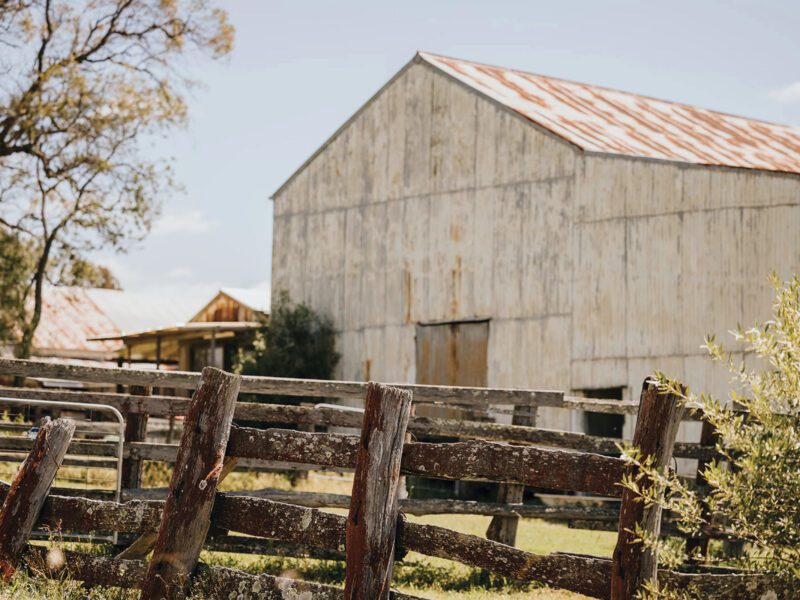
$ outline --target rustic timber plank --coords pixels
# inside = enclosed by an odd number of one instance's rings
[[[519,516],[494,516],[487,530],[486,537],[491,540],[512,546],[515,544],[519,520]],[[525,485],[502,483],[498,486],[497,502],[513,505],[521,505],[524,498]],[[512,425],[519,425],[531,427],[535,427],[537,416],[535,412],[531,415],[521,415],[520,407],[514,407],[514,414],[512,418]]]
[[[326,560],[345,561],[345,555],[344,551],[311,547],[300,544],[279,540],[240,535],[221,535],[211,537],[207,540],[205,548],[214,551],[298,558],[311,558],[319,560]]]
[[[147,429],[148,417],[148,413],[126,413],[124,414],[125,420],[125,429],[124,442],[145,442]],[[141,487],[141,481],[143,461],[136,457],[129,456],[123,459],[122,464],[121,485],[125,488],[136,488]],[[130,394],[134,396],[150,396],[152,393],[152,388],[147,386],[130,386]]]
[[[75,423],[67,419],[58,419],[44,423],[37,436],[32,450],[20,468],[5,498],[0,515],[0,572],[4,580],[8,581],[15,573],[21,554],[25,550],[32,530],[39,517],[42,506],[47,496],[75,429]]]
[[[623,463],[620,459],[588,453],[579,453],[529,446],[511,446],[494,442],[474,440],[447,444],[417,443],[407,444],[404,449],[402,465],[403,473],[447,479],[472,479],[520,483],[528,486],[559,490],[583,492],[604,496],[617,497],[621,494],[618,484],[622,475]]]
[[[191,592],[201,597],[216,600],[228,599],[232,590],[236,590],[236,600],[341,600],[342,590],[334,586],[264,574],[252,575],[226,568],[198,565],[196,577],[192,581]],[[83,581],[92,586],[96,585],[134,589],[141,587],[146,573],[146,565],[143,561],[129,560],[87,554],[68,550],[58,550],[61,559],[52,563],[52,554],[48,559],[48,549],[31,545],[29,551],[35,571],[52,578],[61,578],[66,574],[72,579]],[[391,600],[420,600],[414,596],[392,592]]]
[[[611,591],[611,600],[631,600],[646,582],[656,583],[657,576],[657,556],[655,551],[645,548],[634,532],[634,528],[638,525],[651,536],[656,538],[660,535],[661,519],[661,505],[646,507],[637,494],[626,488],[623,493],[620,514],[618,539],[613,556]],[[652,457],[654,467],[660,469],[667,467],[671,457],[677,431],[685,409],[677,395],[660,392],[657,382],[648,378],[644,381],[640,401],[640,407],[634,434],[633,443],[640,451],[643,460]],[[652,484],[646,480],[638,483],[643,490]],[[634,476],[637,472],[630,467],[627,474]]]
[[[200,374],[193,372],[141,370],[82,366],[17,359],[0,359],[0,375],[12,375],[30,377],[42,377],[85,382],[194,389],[200,381]],[[559,391],[522,390],[498,388],[455,387],[412,384],[392,384],[393,386],[412,391],[417,400],[423,402],[446,402],[468,405],[503,404],[535,406],[563,406],[565,394]],[[363,400],[367,387],[366,383],[322,380],[308,380],[253,376],[244,376],[240,387],[242,392],[275,395]]]
[[[53,564],[47,561],[48,550],[39,546],[29,546],[32,566],[36,564],[35,572],[48,577],[59,578],[67,574],[73,579],[85,582],[89,585],[100,585],[113,587],[136,588],[140,586],[147,566],[143,561],[123,560],[67,550],[62,550],[62,559],[49,569],[45,567],[39,570],[39,565]],[[795,589],[769,576],[754,574],[701,574],[697,575],[681,574],[661,570],[658,577],[678,589],[693,593],[694,597],[712,600],[755,600],[761,598],[772,598],[776,600],[792,600],[795,596]],[[231,589],[242,590],[249,594],[259,594],[244,597],[271,600],[286,600],[287,595],[269,595],[272,589],[298,591],[292,587],[297,581],[265,575],[256,576],[244,574],[221,572],[221,568],[198,565],[196,579],[192,591],[210,598],[228,598],[227,594],[219,595],[212,594],[214,587],[207,587],[206,580],[210,575],[214,585],[221,580],[230,585],[225,588],[229,595]],[[587,572],[590,576],[600,580],[608,578],[611,565],[610,560],[570,555],[549,555],[542,564],[555,571],[570,570],[576,573]],[[316,592],[331,593],[328,586],[303,581],[310,598],[317,598]],[[414,597],[393,593],[392,598],[398,600],[409,600]],[[598,598],[608,598],[608,591],[599,590]],[[341,589],[333,587],[339,595],[335,598],[341,598]],[[522,565],[517,571],[523,573],[527,570]],[[511,548],[512,552],[523,552]],[[593,586],[583,585],[589,590]]]
[[[138,397],[131,394],[106,392],[82,391],[4,386],[0,386],[0,397],[80,402],[111,405],[124,412],[143,412],[155,416],[172,416],[185,415],[189,406],[189,399],[175,396],[153,395],[149,397]],[[573,410],[589,410],[596,412],[619,414],[636,414],[638,403],[622,402],[569,396],[565,395],[561,407]],[[278,407],[277,417],[283,416],[282,409],[303,408],[317,411],[316,407],[300,407],[241,402],[237,407],[236,419],[259,420],[278,422],[272,412],[274,407]],[[448,403],[447,400],[426,401],[415,399],[415,403]],[[352,422],[360,425],[360,415],[354,414]],[[318,414],[324,415],[325,410],[338,410],[331,407],[323,407]],[[451,403],[459,404],[456,396]],[[310,422],[310,424],[326,424],[323,422]]]
[[[707,558],[710,538],[708,534],[702,532],[698,535],[687,538],[686,547],[687,562],[691,564],[696,564],[703,561]],[[715,447],[718,439],[713,424],[703,419],[700,440],[700,446]],[[704,474],[706,469],[711,461],[702,459],[698,461],[695,481],[698,491],[704,494],[708,492],[708,482]],[[702,509],[702,517],[707,522],[710,520],[711,512],[707,502],[703,500]]]
[[[155,461],[174,462],[179,447],[175,444],[132,442],[125,445],[123,456]],[[116,457],[116,442],[73,440],[69,449],[69,454],[108,458]],[[585,444],[580,441],[581,434],[577,434],[578,444],[573,446],[566,442],[561,443],[541,442],[542,446],[584,451],[594,453],[611,452],[611,444],[599,443],[595,445],[590,437]],[[680,458],[695,458],[709,460],[720,456],[713,447],[701,447],[696,444],[686,444],[687,450],[679,451],[680,444],[676,444],[676,449],[674,456]],[[0,436],[0,451],[17,452],[26,452],[30,450],[33,444],[32,440],[22,437]],[[495,441],[518,441],[500,438]],[[459,435],[454,432],[453,437]],[[468,435],[459,437],[472,437]],[[447,437],[452,436],[447,432]],[[483,441],[491,441],[491,438]],[[605,438],[593,438],[602,440]]]
[[[401,461],[407,425],[411,410],[412,393],[370,381],[368,385],[346,528],[346,572],[344,597],[349,600],[384,600],[389,598],[390,587],[395,550],[395,534],[399,509],[398,500]]]
[[[157,540],[157,533],[154,531],[148,531],[140,536],[135,540],[125,549],[116,556],[116,558],[125,559],[143,559],[154,547]],[[227,457],[224,461],[222,470],[219,476],[218,485],[233,471],[237,463],[238,459],[234,457]]]
[[[587,453],[579,453],[529,446],[513,446],[492,442],[475,440],[448,444],[414,443],[404,444],[401,473],[446,479],[484,479],[493,481],[522,483],[529,486],[591,493],[604,496],[619,497],[622,491],[617,484],[621,478],[624,466],[620,459]],[[262,430],[233,426],[227,452],[234,456],[292,462],[301,462],[340,468],[355,468],[358,438],[341,434],[313,433],[274,429]]]
[[[196,565],[211,522],[211,514],[229,435],[236,399],[239,389],[240,377],[207,366],[203,371],[201,384],[194,393],[190,409],[185,422],[182,438],[156,542],[142,589],[142,599],[147,600],[183,598],[187,591],[190,577]]]

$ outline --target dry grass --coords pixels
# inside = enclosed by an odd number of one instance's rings
[[[432,600],[523,600],[579,600],[582,596],[566,592],[544,589],[532,584],[523,584],[492,576],[488,572],[449,561],[410,553],[403,562],[395,566],[395,586],[400,590]],[[517,547],[539,554],[561,551],[610,557],[615,541],[615,533],[571,529],[559,524],[537,520],[523,520],[518,529]],[[343,582],[343,567],[339,562],[203,552],[203,562],[237,568],[247,572],[286,575],[338,585]],[[350,494],[351,477],[325,472],[310,472],[307,476],[291,479],[281,474],[265,473],[233,473],[223,483],[222,490],[248,490],[268,487],[287,490]],[[137,596],[123,591],[95,588],[89,592],[74,581],[48,581],[19,574],[10,586],[0,589],[0,600],[15,598],[48,599],[65,599],[118,600]],[[113,487],[115,472],[110,469],[87,469],[67,467],[60,470],[56,485],[108,489]],[[422,517],[409,516],[411,521],[441,526],[464,533],[484,536],[491,517],[460,515],[433,515]],[[148,487],[165,487],[172,472],[165,464],[145,463],[144,483]],[[11,479],[16,471],[15,465],[0,464],[0,478]]]

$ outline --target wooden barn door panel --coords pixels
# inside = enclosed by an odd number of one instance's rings
[[[416,363],[417,383],[423,384],[440,385],[486,387],[487,379],[489,321],[477,321],[424,325],[418,325],[416,335]],[[418,406],[417,413],[421,416],[433,416],[455,418],[463,416],[461,409],[446,407]]]

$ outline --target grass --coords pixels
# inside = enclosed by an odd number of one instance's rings
[[[582,596],[566,592],[546,589],[536,584],[526,584],[491,575],[485,570],[471,568],[451,561],[410,553],[403,561],[395,565],[393,585],[399,590],[433,600],[523,600],[580,600]],[[575,530],[560,524],[538,520],[526,519],[519,522],[517,547],[540,555],[558,551],[601,556],[611,556],[617,535],[611,532]],[[209,552],[204,552],[200,559],[207,564],[231,567],[253,574],[266,573],[341,585],[344,579],[344,568],[341,562]],[[0,600],[15,598],[79,600],[118,600],[139,597],[126,591],[103,588],[86,589],[73,580],[49,581],[19,573],[8,586],[0,589]],[[351,477],[321,472],[310,472],[306,477],[290,478],[282,474],[264,473],[232,473],[221,485],[221,490],[247,490],[267,487],[286,490],[350,494]],[[421,517],[409,516],[410,521],[444,527],[463,533],[484,536],[492,518],[472,515],[433,515]],[[113,488],[115,473],[112,469],[94,469],[88,474],[84,468],[66,467],[60,470],[56,485],[102,489]],[[171,470],[163,463],[146,463],[142,479],[146,487],[163,487],[168,485]],[[0,465],[0,479],[12,478],[16,470],[13,465]],[[340,514],[347,511],[331,509]]]

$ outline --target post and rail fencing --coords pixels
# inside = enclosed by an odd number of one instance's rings
[[[15,389],[31,395],[68,397],[118,406],[126,414],[187,415],[179,446],[130,440],[124,444],[125,460],[161,460],[176,464],[169,489],[157,491],[157,498],[116,502],[98,493],[93,499],[62,490],[26,483],[25,465],[12,486],[0,491],[5,500],[0,519],[0,532],[7,511],[20,502],[19,487],[30,490],[25,502],[39,510],[37,524],[79,532],[120,532],[142,537],[156,533],[151,561],[68,552],[49,574],[60,577],[63,572],[90,585],[110,585],[142,589],[143,597],[182,597],[192,589],[215,599],[238,589],[242,598],[277,597],[285,590],[315,598],[342,598],[342,588],[200,565],[196,562],[202,547],[252,548],[262,552],[276,541],[284,543],[283,551],[311,549],[306,555],[342,556],[346,559],[345,598],[409,598],[388,589],[393,561],[410,551],[457,561],[521,581],[537,581],[597,598],[628,599],[646,581],[659,580],[703,598],[756,598],[773,591],[779,599],[789,594],[768,577],[742,573],[711,574],[656,571],[657,558],[631,539],[630,531],[637,523],[655,536],[663,526],[659,511],[648,511],[619,485],[628,468],[622,459],[597,453],[614,451],[605,439],[522,426],[411,417],[410,402],[500,403],[526,406],[586,403],[554,392],[305,381],[233,376],[211,368],[199,374],[100,369],[18,361],[0,361],[0,373],[128,385],[197,388],[192,399],[150,395]],[[602,508],[604,520],[618,524],[618,544],[612,559],[564,554],[537,555],[493,540],[407,521],[401,513],[438,511],[480,514],[544,516],[549,507],[505,507],[498,503],[447,502],[446,506],[431,506],[432,501],[396,500],[400,474],[455,480],[477,480],[620,499],[620,509]],[[215,488],[235,460],[236,466],[303,465],[355,471],[351,497],[329,499],[295,493],[220,492]],[[643,388],[634,442],[661,466],[680,453],[706,458],[709,447],[675,443],[675,433],[682,415],[677,398],[661,394],[647,381]],[[364,413],[338,409],[236,402],[237,391],[287,395],[287,389],[299,396],[360,398],[366,401]],[[360,437],[341,433],[317,433],[236,425],[236,420],[360,427]],[[472,439],[448,443],[406,441],[405,431]],[[105,442],[73,440],[70,446],[94,456],[109,456]],[[595,518],[598,507],[575,506],[565,509],[578,519]],[[346,505],[348,518],[309,506]],[[21,526],[9,556],[30,530]],[[45,548],[30,546],[33,555],[45,555]],[[137,495],[136,490],[127,490],[127,499]]]

